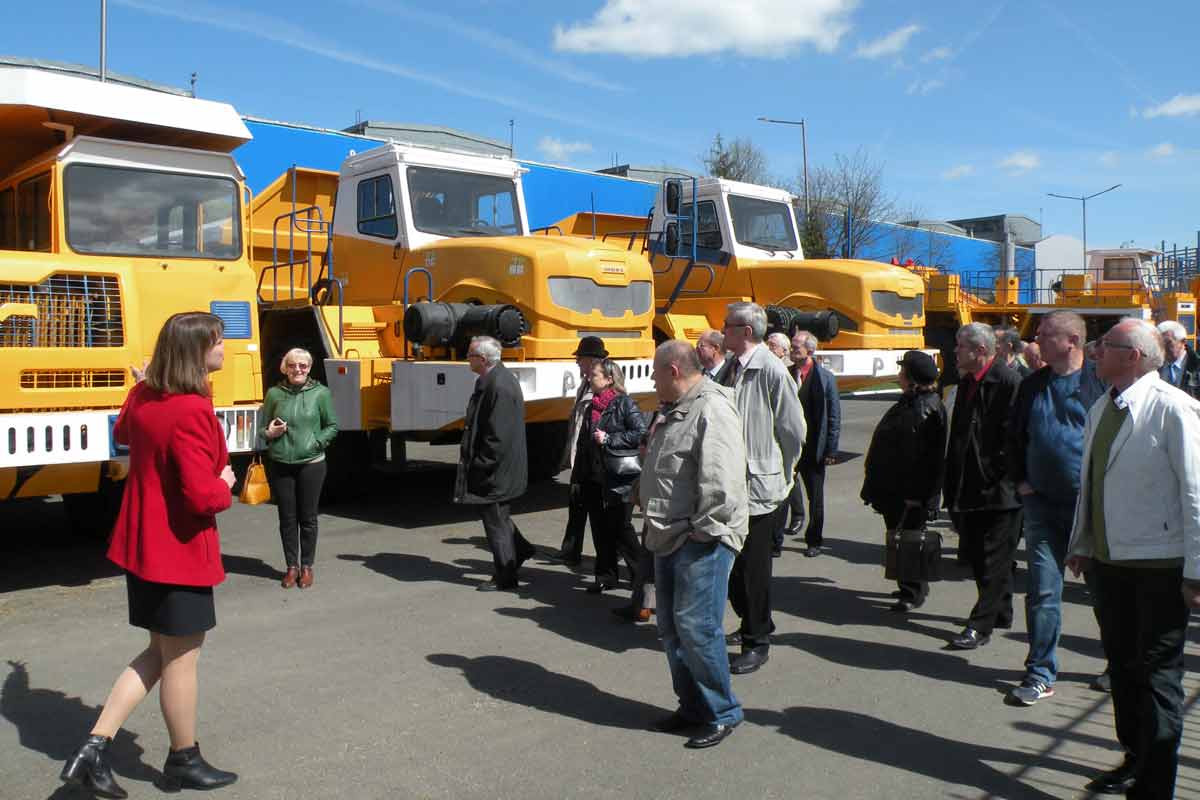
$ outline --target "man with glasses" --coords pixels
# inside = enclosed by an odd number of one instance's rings
[[[1086,788],[1095,793],[1125,793],[1128,798],[1172,798],[1174,791],[1182,731],[1184,644],[1190,610],[1200,608],[1200,429],[1200,403],[1161,380],[1157,372],[1165,357],[1159,332],[1147,322],[1130,318],[1117,324],[1099,341],[1098,374],[1112,389],[1090,409],[1085,429],[1080,486],[1067,562],[1074,575],[1090,571],[1103,646],[1110,666],[1116,735],[1126,753],[1123,764],[1094,778]]]
[[[702,366],[702,372],[706,377],[715,378],[726,362],[726,354],[724,348],[724,336],[721,332],[709,329],[702,333],[697,342],[696,351]]]
[[[1165,352],[1165,362],[1159,370],[1160,377],[1172,385],[1184,391],[1194,398],[1200,399],[1200,357],[1188,345],[1188,336],[1186,328],[1178,321],[1170,320],[1158,324],[1158,330],[1162,336]]]

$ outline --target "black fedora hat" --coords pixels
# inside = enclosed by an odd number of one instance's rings
[[[916,350],[911,350],[906,352],[897,363],[904,368],[909,378],[917,384],[932,384],[938,380],[938,371],[935,360],[929,354]]]
[[[602,359],[608,357],[608,353],[601,338],[596,336],[588,336],[582,337],[578,346],[573,355],[578,356],[589,357]]]

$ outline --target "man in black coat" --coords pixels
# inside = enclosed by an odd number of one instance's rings
[[[1007,474],[1006,446],[1009,417],[1022,378],[997,357],[995,332],[983,323],[971,323],[958,329],[955,353],[960,378],[952,416],[945,475],[944,497],[973,570],[979,596],[964,631],[950,643],[956,649],[974,649],[989,642],[993,628],[1011,628],[1014,556],[1021,530],[1021,504],[1014,484]]]
[[[1171,320],[1160,323],[1157,327],[1163,339],[1165,354],[1164,363],[1159,372],[1161,378],[1196,399],[1200,399],[1200,357],[1188,344],[1188,336],[1186,328],[1179,322]]]
[[[455,487],[455,502],[480,505],[480,514],[495,566],[493,579],[476,587],[481,591],[512,590],[518,588],[517,573],[521,564],[536,552],[534,546],[524,538],[511,519],[509,503],[524,494],[527,486],[527,461],[523,393],[517,378],[500,362],[501,350],[499,342],[490,337],[482,336],[471,339],[467,356],[470,367],[479,377],[467,407]]]

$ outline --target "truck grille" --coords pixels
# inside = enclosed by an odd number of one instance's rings
[[[119,347],[124,345],[122,307],[117,277],[75,274],[54,274],[37,284],[0,284],[0,347],[15,348],[86,348]]]
[[[46,370],[23,370],[20,375],[20,388],[27,389],[119,388],[125,386],[125,369],[104,369]]]

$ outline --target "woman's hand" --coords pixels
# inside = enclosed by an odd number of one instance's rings
[[[236,478],[233,470],[231,466],[227,464],[223,469],[219,476],[227,485],[231,489],[236,482]]]
[[[274,440],[285,434],[287,430],[287,423],[280,419],[276,418],[269,423],[266,429],[266,438]]]
[[[607,440],[609,438],[607,433],[604,430],[596,429],[593,434],[594,441],[598,444],[603,445]]]

